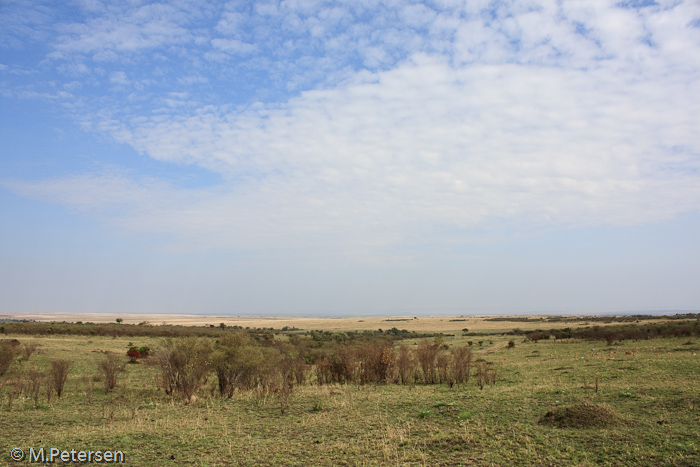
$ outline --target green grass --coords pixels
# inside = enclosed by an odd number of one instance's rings
[[[158,339],[69,336],[36,337],[5,336],[41,345],[29,361],[15,364],[23,372],[33,365],[45,370],[53,358],[71,359],[75,362],[62,399],[54,396],[48,405],[43,397],[38,408],[28,396],[16,398],[10,411],[7,381],[11,374],[2,378],[0,393],[0,465],[19,465],[8,458],[11,448],[117,449],[126,453],[126,465],[143,466],[193,465],[197,466],[254,465],[438,465],[687,466],[700,465],[700,357],[685,344],[689,339],[659,339],[608,346],[599,342],[516,342],[516,348],[506,349],[509,338],[493,338],[493,344],[473,348],[476,357],[493,362],[498,371],[497,384],[479,389],[473,376],[468,385],[449,387],[445,385],[369,385],[295,386],[286,413],[281,415],[277,396],[260,397],[251,392],[238,392],[230,399],[220,399],[215,392],[216,378],[212,375],[194,404],[188,405],[156,389],[157,370],[143,363],[128,366],[115,391],[107,395],[98,380],[88,400],[83,375],[91,382],[105,350],[125,353],[130,343],[158,348]],[[608,408],[614,416],[611,424],[587,428],[560,428],[540,422],[550,410],[560,415],[582,404]],[[449,345],[466,345],[466,337],[449,339]]]

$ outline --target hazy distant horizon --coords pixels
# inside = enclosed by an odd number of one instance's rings
[[[306,318],[348,319],[361,318],[426,318],[430,317],[435,318],[443,317],[456,318],[513,317],[543,316],[547,317],[564,316],[620,316],[635,315],[658,316],[670,316],[678,314],[695,314],[700,313],[700,309],[687,310],[650,310],[595,312],[590,311],[574,312],[487,312],[462,313],[445,311],[425,312],[411,312],[387,314],[381,313],[362,313],[334,314],[312,313],[293,315],[279,313],[259,314],[218,314],[196,313],[129,313],[125,312],[99,313],[81,312],[71,313],[30,312],[4,313],[0,314],[0,320],[7,319],[24,319],[23,317],[51,316],[55,315],[61,317],[73,316],[77,318],[84,316],[112,316],[117,317],[121,316],[134,317],[139,316],[155,318],[197,317],[208,318],[279,318],[283,319]]]

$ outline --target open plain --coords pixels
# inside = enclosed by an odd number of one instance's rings
[[[697,336],[606,340],[539,338],[522,330],[588,327],[599,323],[547,321],[547,317],[515,318],[511,321],[464,318],[410,318],[406,321],[385,321],[405,318],[309,319],[233,319],[223,328],[224,317],[190,318],[201,326],[181,329],[218,331],[218,336],[167,339],[141,333],[164,327],[126,324],[133,318],[124,316],[124,324],[103,324],[108,333],[77,334],[85,325],[71,325],[77,333],[57,333],[59,324],[41,323],[41,333],[11,332],[9,322],[4,327],[3,343],[15,342],[18,350],[0,381],[1,464],[14,465],[9,456],[12,448],[29,449],[119,450],[125,454],[125,465],[144,466],[188,465],[205,466],[248,465],[421,465],[692,466],[700,464],[700,396],[696,388],[700,377],[700,341]],[[204,374],[194,397],[165,391],[158,359],[180,339],[205,342],[215,350],[228,336],[243,335],[247,326],[267,329],[250,335],[251,348],[307,349],[303,367],[304,379],[287,392],[274,384],[233,387],[229,395],[221,395],[213,367]],[[323,380],[319,368],[323,362],[352,348],[359,361],[363,350],[378,343],[391,349],[384,380],[374,382],[349,375],[343,382]],[[459,382],[436,370],[436,380],[428,382],[419,363],[405,382],[400,380],[396,364],[402,354],[419,356],[419,348],[436,348],[436,359],[453,357],[458,348],[470,349],[469,379]],[[47,384],[54,360],[70,361],[70,371],[60,398]],[[110,354],[118,356],[125,371],[119,372],[116,387],[108,392],[100,365]],[[389,340],[386,332],[359,333],[364,327],[415,330],[442,334]],[[127,349],[148,346],[153,354],[128,364]],[[494,381],[479,382],[484,368]],[[308,333],[312,329],[341,332]],[[697,327],[698,320],[687,320],[689,326]],[[284,325],[298,330],[282,332]],[[454,332],[468,327],[470,333]]]

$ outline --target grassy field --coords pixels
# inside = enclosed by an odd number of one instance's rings
[[[0,379],[1,465],[22,465],[9,459],[11,448],[33,449],[120,450],[126,457],[125,465],[144,466],[190,465],[203,466],[246,465],[450,465],[665,466],[700,466],[700,348],[697,339],[675,338],[628,341],[607,345],[603,342],[541,340],[537,343],[516,338],[514,349],[506,346],[512,336],[488,336],[481,347],[474,341],[474,358],[488,361],[497,372],[497,382],[480,389],[472,379],[467,385],[338,384],[321,386],[313,384],[294,387],[283,416],[277,394],[259,395],[252,391],[238,391],[229,399],[218,397],[215,377],[212,373],[195,403],[189,404],[158,389],[158,369],[145,363],[128,364],[114,391],[106,394],[96,365],[108,350],[125,354],[129,344],[157,349],[162,341],[150,338],[6,335],[6,339],[17,338],[23,344],[38,344],[38,351],[26,361],[20,357],[10,372]],[[25,374],[34,364],[40,371],[48,368],[52,359],[69,359],[74,362],[63,395],[47,401],[43,394],[37,405],[27,392],[10,400],[12,375]],[[473,337],[447,337],[445,343],[452,347],[465,346]]]

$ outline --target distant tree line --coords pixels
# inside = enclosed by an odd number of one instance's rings
[[[612,326],[596,326],[574,329],[570,328],[545,330],[528,331],[515,330],[507,334],[518,335],[525,335],[529,340],[536,341],[543,339],[579,339],[601,341],[605,341],[610,344],[615,341],[632,340],[639,340],[659,338],[700,336],[700,319],[692,321],[678,321],[662,323],[653,323]]]
[[[576,322],[582,321],[608,323],[618,322],[623,323],[630,323],[651,320],[683,320],[700,319],[700,313],[678,313],[671,315],[642,315],[638,314],[630,315],[608,316],[568,316],[522,317],[497,317],[485,318],[485,321],[500,322]]]
[[[222,337],[232,332],[243,331],[258,339],[268,339],[275,334],[285,333],[294,334],[299,333],[309,336],[316,342],[335,341],[347,341],[372,338],[376,336],[386,336],[393,339],[403,339],[442,336],[442,333],[422,333],[404,330],[400,330],[395,327],[388,330],[335,332],[318,330],[304,331],[291,327],[286,326],[281,329],[275,329],[271,327],[252,328],[239,326],[213,325],[200,326],[164,325],[153,326],[146,323],[136,324],[108,323],[82,323],[21,321],[23,322],[8,322],[0,325],[0,333],[7,334],[34,335],[74,335],[120,337],[210,337],[217,338]]]

